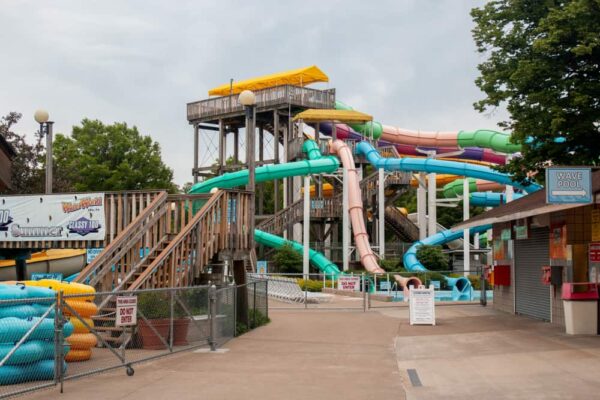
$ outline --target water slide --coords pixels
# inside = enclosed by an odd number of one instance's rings
[[[468,178],[471,206],[494,207],[506,202],[506,194],[490,192],[493,191],[503,190],[504,186],[497,183],[478,179]],[[454,198],[463,195],[463,179],[459,178],[447,184],[443,188],[443,193],[446,198]],[[513,193],[513,199],[517,199],[523,196],[521,193]]]
[[[363,141],[358,143],[356,149],[357,153],[365,156],[370,163],[377,168],[382,168],[388,171],[417,171],[417,172],[450,174],[494,182],[504,185],[510,185],[530,193],[541,189],[541,185],[531,182],[526,185],[512,180],[510,176],[496,171],[488,167],[434,159],[408,158],[384,159],[370,143]],[[427,269],[416,259],[416,248],[422,244],[442,244],[456,239],[463,235],[462,230],[456,232],[449,230],[431,236],[423,241],[416,243],[410,248],[414,251],[405,253],[404,260],[404,267],[410,271],[423,271]],[[470,288],[470,282],[465,278],[447,278],[448,284],[461,293],[466,293]],[[484,231],[486,227],[472,228],[471,232],[476,232],[480,229]]]

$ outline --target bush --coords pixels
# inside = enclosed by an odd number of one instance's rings
[[[259,310],[249,309],[248,312],[248,318],[249,326],[244,323],[240,322],[236,322],[236,329],[235,336],[239,336],[251,330],[261,326],[265,325],[270,322],[270,318],[269,318],[260,311]]]
[[[285,244],[277,250],[273,258],[279,272],[284,273],[302,273],[303,260],[302,255],[295,251],[291,245]]]
[[[138,310],[146,319],[161,319],[170,317],[170,304],[167,292],[159,291],[161,292],[153,291],[141,293],[138,297]]]
[[[403,269],[403,265],[401,260],[399,259],[384,259],[380,260],[380,267],[386,271],[387,272],[401,272]]]
[[[309,292],[321,292],[324,286],[323,280],[310,280],[298,279],[298,284],[303,291],[305,290]],[[332,280],[325,280],[325,286],[331,288],[334,283]]]
[[[441,271],[448,270],[449,266],[449,260],[447,255],[442,252],[442,246],[422,245],[418,247],[416,255],[418,260],[427,268],[433,271]]]

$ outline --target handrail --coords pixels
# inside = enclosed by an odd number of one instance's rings
[[[75,282],[84,282],[95,273],[97,274],[102,266],[113,257],[116,252],[120,249],[122,245],[129,241],[133,232],[138,229],[147,218],[151,217],[154,212],[166,201],[168,194],[163,191],[128,225],[111,241],[101,254],[97,256],[94,260],[83,269],[75,280]]]
[[[132,284],[128,287],[127,291],[132,291],[138,289],[177,248],[193,231],[219,200],[226,195],[227,191],[219,190],[209,198],[209,199],[191,220],[177,235],[158,256]],[[171,282],[171,286],[174,287],[174,282]],[[200,258],[200,253],[195,255]]]

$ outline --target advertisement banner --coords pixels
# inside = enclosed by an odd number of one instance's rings
[[[0,197],[0,241],[20,241],[97,240],[105,240],[105,224],[104,193],[84,193],[82,194],[68,194]]]
[[[549,253],[551,259],[567,260],[567,240],[566,223],[563,221],[557,221],[555,222],[551,222],[550,229],[550,240]]]

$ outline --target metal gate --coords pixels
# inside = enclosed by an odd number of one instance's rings
[[[550,310],[550,295],[549,286],[543,285],[541,281],[542,272],[541,267],[548,264],[549,258],[549,234],[547,228],[537,228],[531,230],[530,238],[525,240],[514,240],[515,252],[515,305],[516,313],[533,317],[548,321],[551,319]]]

